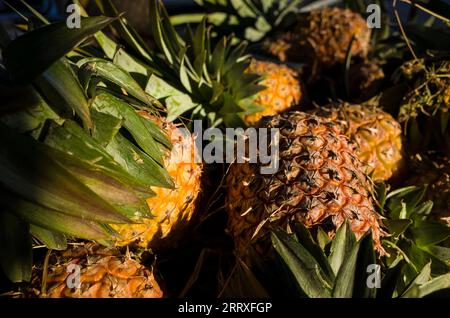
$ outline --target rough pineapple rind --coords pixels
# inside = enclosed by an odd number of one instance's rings
[[[404,150],[402,144],[402,132],[400,124],[389,114],[377,107],[366,105],[354,105],[347,103],[334,103],[311,111],[316,115],[327,118],[329,120],[340,125],[342,130],[356,146],[355,152],[360,160],[367,164],[369,173],[374,181],[383,181],[388,180],[398,175],[404,166]]]
[[[89,243],[85,245],[72,247],[62,253],[58,258],[56,264],[50,264],[47,276],[47,294],[40,297],[61,298],[163,298],[163,293],[153,275],[152,271],[146,268],[133,259],[129,257],[121,255],[116,249],[102,247],[94,243]],[[72,264],[80,266],[80,288],[70,288],[67,281],[72,272],[68,271],[68,266]]]
[[[366,22],[361,15],[350,10],[333,7],[315,10],[305,15],[299,16],[299,21],[292,31],[283,34],[279,34],[277,38],[266,41],[265,45],[270,54],[277,56],[282,61],[291,61],[311,63],[316,62],[326,67],[331,66],[335,64],[344,62],[350,44],[354,34],[355,37],[351,50],[352,56],[366,57],[368,53],[370,46],[371,31]]]
[[[260,112],[245,116],[244,120],[251,125],[256,123],[264,116],[275,115],[288,110],[299,103],[302,97],[301,85],[298,79],[298,73],[292,69],[284,65],[253,59],[247,71],[265,77],[261,84],[262,85],[267,87],[266,89],[258,93],[254,101],[254,103],[264,107],[264,110]]]
[[[228,232],[233,237],[238,254],[244,257],[249,251],[249,247],[253,246],[259,253],[263,253],[268,244],[251,244],[256,240],[263,242],[267,237],[267,230],[272,224],[287,227],[291,221],[298,221],[309,227],[326,224],[329,219],[332,226],[328,234],[333,235],[335,230],[347,219],[358,239],[370,229],[377,249],[383,255],[380,239],[384,233],[380,226],[381,216],[376,213],[371,196],[372,185],[364,173],[365,166],[357,159],[352,146],[334,123],[316,116],[300,112],[289,112],[277,116],[264,118],[259,126],[280,129],[280,170],[274,175],[260,175],[258,164],[232,164],[227,179],[227,198],[226,205],[229,217]]]
[[[173,147],[170,153],[165,157],[164,164],[165,168],[173,179],[175,185],[175,189],[169,189],[158,187],[152,188],[156,195],[147,199],[147,203],[152,214],[153,218],[149,218],[137,220],[137,224],[110,225],[119,233],[121,239],[117,243],[118,246],[123,246],[135,242],[140,248],[148,248],[157,241],[173,235],[180,231],[191,219],[196,209],[196,201],[200,191],[202,170],[202,164],[196,162],[196,155],[195,138],[190,134],[186,135],[183,131],[177,128],[173,123],[161,123],[163,129],[167,132]],[[150,116],[145,113],[140,114],[145,117]]]

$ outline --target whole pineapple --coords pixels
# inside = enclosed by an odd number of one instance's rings
[[[313,110],[312,113],[325,118],[335,123],[339,123],[344,134],[349,137],[356,147],[355,153],[361,161],[368,165],[367,173],[371,174],[373,181],[380,181],[388,180],[398,175],[401,171],[404,165],[404,158],[402,142],[402,133],[400,124],[389,114],[377,107],[369,105],[354,105],[345,102],[331,104],[327,106]]]
[[[270,62],[253,59],[252,60],[247,70],[247,72],[256,74],[264,77],[264,79],[260,84],[267,87],[266,89],[257,93],[254,103],[264,107],[264,110],[250,115],[245,116],[244,120],[249,124],[253,124],[259,121],[264,116],[275,115],[288,110],[299,103],[302,97],[302,93],[300,81],[298,79],[298,73],[289,67]]]
[[[116,243],[121,246],[135,242],[140,247],[144,248],[153,247],[161,240],[169,236],[173,239],[175,235],[179,234],[181,229],[192,217],[196,208],[196,201],[200,191],[202,170],[202,164],[196,160],[195,138],[188,132],[180,129],[172,123],[168,122],[164,122],[160,120],[159,124],[168,135],[173,146],[171,152],[167,153],[164,160],[165,168],[175,183],[175,189],[168,189],[160,187],[156,187],[153,189],[156,195],[147,199],[147,203],[151,211],[153,218],[137,220],[138,224],[117,224],[111,225],[119,234],[121,239]],[[156,119],[145,112],[141,112],[140,115],[153,121]]]
[[[227,180],[227,195],[226,206],[229,216],[228,231],[234,240],[237,252],[244,257],[250,253],[249,247],[253,246],[258,253],[264,253],[268,244],[263,243],[267,238],[267,228],[273,225],[288,227],[290,222],[299,221],[308,227],[323,226],[331,237],[346,219],[358,238],[370,229],[377,249],[383,255],[380,239],[384,234],[380,222],[381,217],[376,213],[371,196],[372,185],[364,173],[365,167],[359,160],[348,140],[341,132],[338,125],[326,119],[300,112],[288,112],[272,117],[265,117],[260,123],[259,127],[279,129],[280,136],[279,145],[280,168],[275,175],[260,174],[259,169],[260,165],[247,163],[231,165]],[[252,244],[253,239],[257,239],[262,244]]]
[[[87,243],[86,245],[76,246],[72,247],[58,255],[51,257],[54,262],[50,262],[48,270],[44,275],[46,278],[45,289],[47,294],[41,294],[40,297],[61,298],[163,298],[163,293],[154,277],[152,271],[146,268],[137,261],[128,256],[123,256],[115,249],[102,247],[94,243]],[[78,265],[80,270],[79,281],[80,285],[76,287],[76,272],[72,270],[74,265]],[[35,274],[35,279],[38,283],[40,278]]]
[[[371,32],[362,16],[348,9],[344,9],[333,7],[314,10],[304,15],[298,16],[298,22],[291,31],[280,34],[277,38],[267,40],[264,46],[268,52],[277,57],[282,61],[288,60],[297,62],[308,63],[317,63],[325,67],[344,62],[349,47],[354,35],[354,40],[352,44],[351,51],[352,56],[366,57],[370,47],[370,42]]]

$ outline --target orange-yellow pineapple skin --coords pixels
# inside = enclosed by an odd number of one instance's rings
[[[62,255],[57,259],[56,264],[49,264],[49,269],[47,274],[46,295],[41,295],[41,297],[57,298],[163,298],[163,293],[153,275],[152,271],[146,268],[130,257],[121,255],[116,249],[102,247],[94,243],[89,243],[85,245],[70,248],[62,253]],[[79,289],[69,284],[76,284],[73,268],[68,267],[71,265],[79,266],[79,280],[80,284]]]
[[[164,160],[164,165],[175,184],[175,189],[169,189],[158,187],[152,189],[156,194],[156,196],[148,198],[147,202],[153,218],[148,218],[137,220],[138,224],[115,224],[111,225],[119,234],[121,239],[116,244],[122,246],[135,242],[140,248],[147,248],[152,247],[152,243],[164,239],[169,236],[176,237],[191,219],[196,209],[196,203],[201,187],[202,165],[196,161],[196,155],[195,138],[185,130],[181,130],[172,123],[165,122],[161,124],[164,130],[166,131],[173,146],[171,152],[167,154]],[[141,113],[144,117],[149,115]]]
[[[325,226],[331,237],[346,219],[358,238],[371,229],[375,245],[380,254],[384,254],[380,239],[385,234],[381,227],[381,217],[375,210],[371,194],[373,189],[372,184],[364,173],[365,167],[356,155],[346,136],[342,134],[337,124],[320,117],[300,112],[288,112],[272,117],[266,117],[260,122],[259,127],[279,129],[280,134],[279,147],[280,168],[275,174],[260,174],[260,164],[240,163],[232,164],[227,177],[227,187],[226,206],[229,218],[227,230],[234,240],[237,252],[244,259],[253,251],[263,255],[268,247],[268,230],[272,226],[289,227],[290,222],[300,222],[308,227]]]
[[[247,71],[265,77],[261,84],[267,88],[258,93],[254,101],[254,103],[264,107],[263,111],[248,115],[244,119],[248,124],[252,125],[259,121],[264,116],[275,115],[288,110],[299,103],[302,97],[302,93],[300,81],[298,79],[298,73],[289,67],[270,62],[253,59]]]
[[[345,61],[347,51],[354,35],[354,39],[351,49],[352,56],[366,57],[370,48],[371,31],[363,17],[357,13],[350,11],[352,10],[333,7],[334,8],[323,8],[311,11],[307,14],[299,16],[297,25],[289,32],[280,34],[274,39],[266,41],[265,46],[269,53],[277,57],[282,61],[290,61],[306,63],[317,63],[323,66],[328,67]]]
[[[400,124],[389,114],[379,108],[372,105],[360,105],[344,103],[333,103],[323,107],[315,109],[310,113],[323,117],[340,125],[342,130],[356,146],[355,152],[360,160],[365,163],[368,167],[367,173],[371,174],[373,181],[385,181],[398,176],[405,166],[405,156],[402,141],[402,132]]]

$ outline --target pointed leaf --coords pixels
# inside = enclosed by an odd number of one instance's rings
[[[378,290],[376,284],[378,279],[381,284],[381,265],[377,264],[373,241],[371,233],[369,230],[360,240],[360,247],[356,266],[355,277],[353,292],[353,297],[360,298],[375,298]]]
[[[94,76],[112,82],[125,90],[129,94],[147,105],[156,105],[161,108],[162,106],[156,99],[146,94],[144,90],[139,85],[130,75],[128,72],[113,63],[100,58],[86,58],[78,62],[77,65],[80,69],[79,72],[81,77],[90,78],[90,76]]]
[[[407,297],[424,297],[432,294],[433,293],[446,289],[450,289],[450,273],[447,273],[447,274],[434,278],[428,282],[420,286],[416,287],[417,293],[415,293],[415,290],[409,291],[411,292],[404,296]]]
[[[360,241],[354,245],[351,251],[347,255],[345,260],[340,267],[336,277],[335,285],[334,286],[332,296],[335,298],[351,298],[353,294],[354,283],[355,279],[356,266],[359,248],[360,246]]]
[[[383,222],[388,229],[390,234],[391,234],[397,237],[404,233],[406,230],[413,222],[411,219],[404,219],[396,220],[388,219]]]
[[[47,246],[47,248],[55,250],[67,250],[67,241],[65,236],[61,233],[53,232],[43,228],[36,225],[30,224],[30,230],[31,234],[35,237],[41,242]]]
[[[107,232],[102,226],[94,222],[75,217],[55,211],[22,199],[8,191],[0,188],[0,200],[5,207],[10,211],[25,221],[48,230],[66,234],[73,237],[91,240],[106,239],[111,237],[111,233]]]
[[[124,137],[120,134],[117,134],[113,141],[106,148],[109,154],[125,169],[136,178],[142,182],[146,182],[150,185],[168,188],[173,188],[174,186],[173,180],[171,179],[166,170]]]
[[[320,266],[310,253],[300,244],[287,234],[279,229],[271,233],[272,243],[275,249],[285,262],[295,277],[302,290],[311,298],[322,297],[331,297],[331,286],[332,282],[327,282],[325,274],[321,271]]]
[[[450,228],[447,226],[441,223],[430,221],[415,221],[413,227],[411,227],[411,231],[414,237],[415,241],[418,246],[427,246],[434,245],[443,241],[450,237]]]
[[[327,275],[327,281],[334,281],[335,277],[334,273],[332,269],[326,256],[320,247],[313,239],[309,231],[303,224],[299,223],[295,223],[293,226],[293,230],[297,237],[299,242],[314,258],[318,262],[321,267],[322,271]]]
[[[67,60],[64,58],[57,61],[53,64],[36,80],[36,84],[43,93],[44,97],[49,101],[52,106],[56,105],[60,109],[64,107],[62,115],[69,118],[74,111],[82,119],[83,123],[86,128],[92,128],[92,121],[90,117],[89,106],[87,99],[82,90],[80,85],[75,76]]]
[[[99,111],[92,107],[91,111],[91,115],[93,122],[92,137],[104,147],[108,145],[114,138],[119,131],[123,124],[122,119],[112,115],[104,113]]]
[[[332,242],[331,248],[331,252],[329,258],[330,265],[336,275],[338,274],[340,268],[346,259],[347,259],[354,247],[356,242],[356,239],[347,222],[344,222],[341,226],[337,231],[335,236]]]
[[[93,220],[114,223],[128,221],[125,217],[121,216],[114,208],[84,185],[58,163],[49,156],[47,146],[39,143],[28,137],[20,135],[5,126],[0,125],[0,134],[2,141],[2,146],[0,150],[0,173],[3,177],[0,181],[3,186],[29,200],[59,211]]]
[[[429,281],[431,278],[431,262],[424,266],[420,272],[401,296],[402,297],[407,297],[410,293],[414,292],[415,287],[422,285]]]
[[[53,125],[46,136],[45,143],[53,148],[63,152],[71,157],[63,156],[56,152],[52,152],[52,156],[62,164],[64,165],[74,161],[82,161],[94,170],[118,180],[125,182],[134,188],[149,190],[151,193],[150,184],[147,180],[143,180],[139,175],[135,175],[129,170],[127,166],[121,166],[108,151],[107,149],[102,147],[99,143],[83,130],[75,123],[71,121],[66,121],[63,127]]]
[[[155,142],[157,141],[170,149],[171,145],[167,135],[162,130],[155,122],[138,114],[131,106],[122,100],[106,92],[96,96],[93,102],[93,106],[96,110],[123,119],[123,125],[133,136],[139,146],[150,156],[160,164],[163,164],[163,151],[159,148],[162,148]]]

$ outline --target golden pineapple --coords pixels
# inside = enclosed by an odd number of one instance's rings
[[[265,117],[260,123],[260,127],[279,129],[280,134],[279,149],[280,168],[275,175],[260,174],[260,165],[247,163],[231,165],[227,180],[227,195],[226,206],[229,216],[228,231],[234,240],[238,254],[244,258],[252,251],[251,246],[259,253],[264,253],[268,245],[263,243],[267,238],[267,230],[272,225],[288,227],[290,222],[297,221],[309,227],[322,226],[332,236],[344,221],[348,220],[352,230],[359,238],[370,229],[377,249],[381,254],[385,254],[379,239],[384,233],[380,225],[381,216],[376,213],[371,196],[372,186],[364,172],[365,168],[356,155],[346,136],[341,133],[339,126],[324,118],[300,112],[290,112],[271,117]],[[252,244],[255,239],[261,244]]]
[[[105,248],[93,243],[88,243],[84,245],[72,247],[57,256],[53,255],[54,262],[50,262],[47,273],[44,273],[46,280],[45,286],[46,294],[41,294],[40,297],[61,298],[162,298],[163,294],[151,270],[147,269],[137,261],[128,256],[123,256],[115,248]],[[73,266],[79,266],[79,279],[77,283],[77,272]],[[38,282],[42,276],[38,277],[34,275]],[[76,286],[79,281],[80,285]]]
[[[266,41],[265,46],[269,53],[276,56],[282,61],[292,61],[306,63],[317,63],[323,66],[328,67],[344,61],[353,36],[355,37],[351,49],[352,56],[366,57],[370,47],[371,30],[362,16],[348,9],[334,8],[324,8],[312,11],[307,14],[299,16],[297,25],[291,31],[279,35],[275,40],[273,39]]]
[[[247,71],[265,77],[261,84],[267,88],[258,93],[254,101],[257,104],[264,107],[264,110],[250,115],[245,116],[244,120],[249,124],[254,124],[260,120],[263,116],[275,115],[288,110],[299,103],[302,97],[302,93],[300,81],[298,79],[298,73],[289,67],[270,62],[253,59]]]
[[[359,159],[368,165],[368,172],[374,181],[381,181],[388,180],[398,175],[401,171],[404,165],[404,158],[402,142],[402,133],[400,124],[389,114],[377,107],[368,105],[354,105],[343,102],[329,105],[312,111],[316,115],[327,118],[331,121],[340,125],[342,130],[356,146],[356,153]]]
[[[151,211],[153,218],[136,220],[138,224],[115,224],[111,225],[119,234],[121,238],[117,243],[120,246],[127,245],[134,242],[141,248],[148,248],[169,236],[173,239],[192,217],[195,211],[197,198],[200,191],[202,170],[202,165],[196,162],[196,150],[194,137],[190,134],[186,135],[182,130],[176,127],[173,123],[165,122],[160,122],[160,124],[167,133],[173,145],[171,152],[167,154],[164,161],[166,169],[175,182],[175,189],[169,189],[158,187],[153,188],[156,196],[147,199],[147,203]],[[155,119],[146,113],[142,112],[141,115],[154,121]]]

